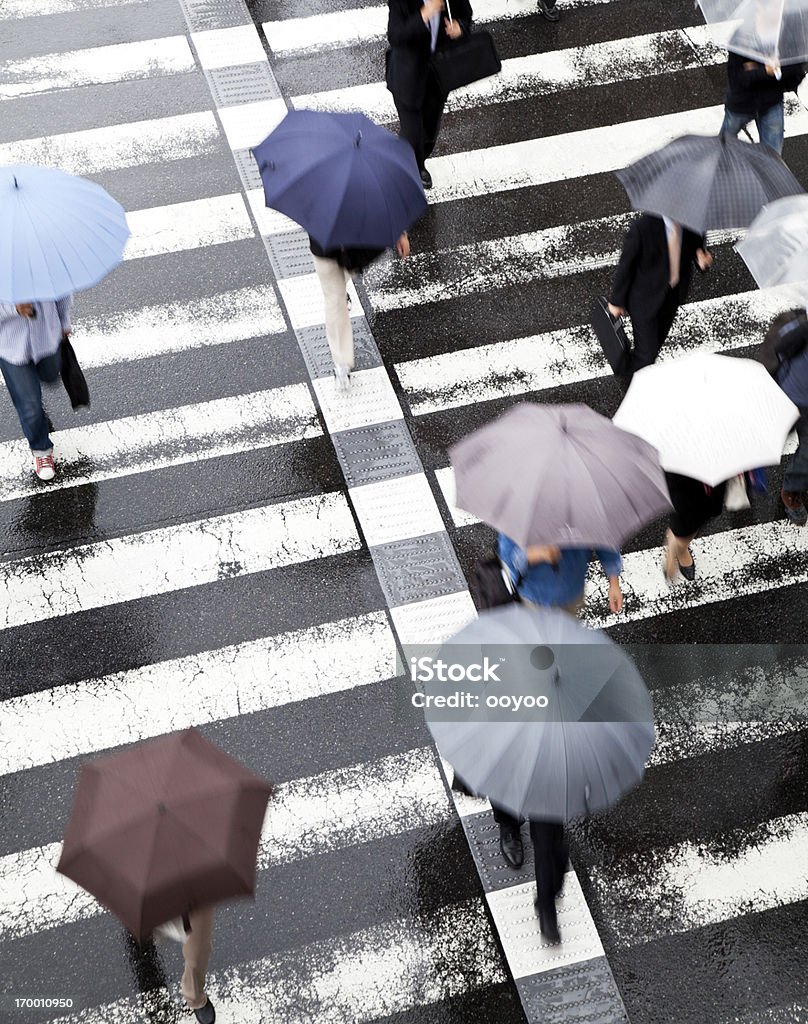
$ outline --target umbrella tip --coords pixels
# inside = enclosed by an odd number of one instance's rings
[[[362,138],[362,134],[361,130],[359,130],[356,137],[355,144],[356,148],[359,148],[360,143]]]
[[[13,176],[14,186],[14,187],[18,189],[19,187],[18,182],[16,176]]]
[[[158,803],[157,808],[159,814],[163,815],[167,813],[167,810],[165,805],[162,801]]]

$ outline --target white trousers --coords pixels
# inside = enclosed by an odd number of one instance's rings
[[[327,339],[335,365],[352,369],[354,365],[354,345],[352,329],[346,298],[347,287],[351,279],[350,273],[339,265],[335,260],[313,255],[315,268],[321,287],[325,303],[325,322]]]

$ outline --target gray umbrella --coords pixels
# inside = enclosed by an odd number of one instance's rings
[[[803,193],[803,188],[779,156],[766,146],[739,141],[735,136],[683,136],[616,173],[635,209],[664,216],[698,233],[713,229],[736,229],[749,226],[765,204],[784,196]]]
[[[588,630],[562,610],[511,605],[486,612],[441,647],[440,658],[451,681],[428,683],[424,692],[434,700],[426,712],[427,723],[440,751],[472,791],[484,794],[515,815],[566,821],[608,808],[639,783],[655,737],[651,700],[644,683],[629,656],[600,632]],[[476,707],[468,698],[465,708],[440,707],[434,698],[458,691],[479,699]],[[486,682],[473,682],[478,663],[499,676]]]
[[[671,506],[656,449],[632,434],[623,431],[585,405],[542,405],[522,403],[453,446],[449,452],[455,472],[456,504],[513,539],[521,547],[536,544],[552,544],[564,547],[615,547]]]

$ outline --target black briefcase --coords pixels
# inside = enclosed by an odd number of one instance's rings
[[[432,55],[431,65],[441,90],[444,95],[473,82],[500,73],[502,65],[491,36],[485,30],[462,35],[458,40],[450,41]],[[447,4],[447,11],[451,19],[451,9]]]
[[[61,375],[63,383],[71,402],[73,409],[90,405],[90,397],[86,379],[76,357],[74,350],[66,334],[61,341]]]
[[[619,375],[624,375],[628,373],[631,353],[631,346],[623,325],[622,318],[614,319],[608,309],[608,299],[604,296],[599,296],[595,303],[592,312],[591,325],[600,343],[607,360],[614,374]]]

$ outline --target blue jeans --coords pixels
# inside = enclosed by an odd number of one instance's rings
[[[783,480],[783,489],[788,492],[800,493],[808,490],[808,411],[801,410],[801,415],[796,425],[798,440],[798,447],[784,473]]]
[[[36,363],[31,362],[21,365],[12,364],[0,358],[0,368],[10,396],[17,412],[23,432],[32,450],[38,452],[51,450],[53,446],[48,431],[47,419],[42,403],[41,382],[53,383],[58,379],[61,369],[61,349]]]
[[[737,136],[744,127],[753,119],[756,123],[761,143],[767,145],[779,155],[782,154],[784,139],[784,107],[782,102],[773,106],[753,117],[740,113],[736,113],[726,109],[721,131]]]

